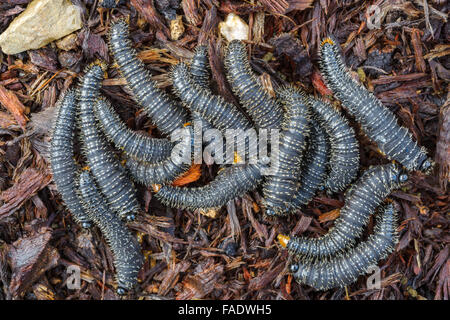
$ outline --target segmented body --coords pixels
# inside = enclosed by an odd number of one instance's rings
[[[213,94],[208,90],[198,85],[191,77],[188,66],[184,63],[179,63],[172,69],[172,77],[175,93],[191,111],[196,112],[204,119],[220,131],[225,131],[225,129],[240,129],[245,130],[252,127],[250,123],[244,115],[233,105],[227,102],[221,97]]]
[[[327,290],[333,288],[346,286],[356,281],[359,276],[368,272],[369,267],[376,265],[379,260],[383,259],[393,251],[397,242],[398,236],[396,230],[397,226],[396,219],[396,213],[392,204],[388,204],[379,212],[373,234],[368,239],[349,251],[341,255],[334,257],[329,260],[317,261],[303,261],[297,262],[291,265],[294,277],[299,283],[303,283],[313,287],[319,290]]]
[[[308,108],[304,102],[304,98],[302,94],[293,88],[287,88],[278,92],[281,101],[285,107],[285,113],[282,125],[278,156],[279,165],[275,173],[267,178],[263,190],[267,215],[285,215],[292,210],[291,202],[297,192],[300,173],[300,166],[307,144],[306,140],[309,135],[309,128],[310,114]]]
[[[132,177],[137,181],[145,186],[149,186],[153,184],[160,184],[173,182],[177,178],[189,169],[191,163],[186,163],[174,161],[170,155],[164,160],[154,163],[145,162],[137,160],[130,158],[126,161],[126,165]]]
[[[79,191],[85,208],[91,219],[100,229],[111,249],[114,257],[114,265],[116,270],[117,292],[122,295],[127,291],[133,289],[137,282],[138,273],[143,264],[144,259],[140,250],[140,246],[136,239],[120,219],[111,210],[97,188],[94,181],[89,172],[85,171],[80,174],[79,181]]]
[[[79,92],[80,124],[81,136],[83,144],[82,149],[87,159],[88,164],[97,183],[111,208],[122,218],[133,219],[139,209],[139,205],[137,201],[135,188],[127,176],[125,170],[120,164],[118,160],[109,149],[108,143],[97,126],[94,114],[94,105],[98,99],[100,86],[103,79],[103,71],[101,66],[97,65],[92,65],[87,70],[83,78],[80,83]]]
[[[143,107],[145,112],[163,134],[168,135],[188,122],[189,117],[187,112],[182,106],[171,100],[165,92],[157,88],[149,73],[145,68],[144,64],[137,58],[136,53],[129,39],[128,29],[128,25],[124,20],[120,20],[111,25],[109,37],[109,43],[110,49],[118,65],[120,70],[133,94],[136,101]]]
[[[290,238],[286,245],[288,251],[300,258],[324,258],[332,256],[343,251],[353,245],[358,237],[360,237],[364,228],[368,223],[370,216],[392,191],[399,188],[408,178],[407,174],[403,172],[398,165],[394,164],[383,165],[375,166],[367,170],[345,195],[345,205],[341,208],[339,217],[335,222],[335,226],[325,235],[319,238],[295,237]]]
[[[174,145],[169,140],[165,139],[152,138],[136,132],[128,128],[123,122],[107,100],[103,99],[99,99],[94,106],[95,115],[105,136],[117,147],[121,149],[129,156],[142,161],[155,162],[161,161],[169,156]]]
[[[330,104],[312,97],[308,97],[306,101],[311,108],[313,113],[327,133],[330,144],[330,157],[328,166],[329,170],[328,176],[325,182],[325,188],[332,192],[337,192],[345,190],[356,177],[359,169],[359,146],[353,128],[351,128],[346,119]]]
[[[425,149],[418,146],[407,129],[399,125],[396,118],[392,112],[387,108],[371,93],[364,87],[356,82],[351,76],[345,66],[340,53],[340,49],[335,41],[330,38],[326,38],[321,45],[320,57],[321,55],[320,65],[322,73],[328,86],[348,110],[362,126],[368,137],[377,143],[379,149],[390,159],[396,160],[409,170],[416,170],[429,171],[434,163],[428,157]]]
[[[301,166],[301,174],[299,182],[299,187],[291,203],[294,208],[299,208],[308,204],[314,196],[317,191],[324,183],[327,176],[327,172],[328,156],[330,149],[325,131],[321,128],[316,120],[311,119],[311,123],[310,127],[311,129],[308,147],[304,160]]]
[[[65,204],[72,214],[76,222],[86,228],[90,227],[91,224],[86,212],[84,210],[76,193],[75,182],[75,178],[77,167],[74,158],[74,152],[73,147],[74,143],[76,111],[76,94],[72,91],[68,91],[58,103],[59,108],[54,127],[51,144],[50,155],[50,159],[53,175],[53,179],[60,194]]]
[[[254,122],[257,128],[280,128],[283,117],[282,109],[275,99],[268,94],[263,88],[251,69],[247,56],[247,51],[244,43],[239,40],[233,40],[228,45],[226,50],[224,63],[227,70],[227,77],[233,91],[239,98],[240,102]]]
[[[200,45],[196,47],[192,60],[190,64],[190,73],[193,80],[200,86],[204,88],[209,88],[209,83],[210,75],[209,68],[208,49],[206,45]]]
[[[260,170],[260,165],[235,165],[222,169],[215,178],[207,185],[200,187],[182,187],[162,186],[160,190],[156,193],[156,197],[165,205],[176,208],[191,209],[202,209],[219,208],[223,206],[229,201],[255,188],[262,181],[263,177]]]

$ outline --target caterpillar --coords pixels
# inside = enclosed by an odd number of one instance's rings
[[[57,104],[59,108],[54,127],[51,144],[50,155],[50,161],[53,174],[53,179],[60,194],[64,202],[72,214],[76,222],[85,228],[89,228],[91,223],[87,214],[84,210],[76,193],[75,182],[75,174],[77,170],[77,166],[73,158],[74,154],[73,146],[74,142],[74,136],[76,113],[76,93],[73,91],[67,91],[65,95],[59,100]]]
[[[427,155],[425,148],[419,147],[413,139],[407,128],[398,125],[397,120],[393,113],[387,108],[371,93],[363,86],[357,83],[351,76],[345,66],[340,53],[340,49],[338,45],[333,39],[328,37],[323,40],[320,47],[320,65],[321,71],[328,86],[331,90],[347,109],[352,116],[359,122],[369,138],[376,142],[381,152],[386,155],[389,159],[398,161],[410,171],[419,170],[428,173],[433,168],[433,161]]]
[[[249,165],[235,165],[221,169],[215,179],[205,186],[199,187],[176,187],[164,185],[155,189],[157,198],[165,205],[170,207],[186,209],[211,209],[223,207],[229,201],[247,192],[256,188],[261,182],[263,178],[260,165],[247,164]]]
[[[145,186],[149,186],[153,184],[158,184],[169,183],[173,181],[180,176],[189,169],[190,163],[179,162],[173,159],[172,156],[168,156],[166,159],[159,162],[153,163],[146,162],[137,160],[132,158],[128,158],[125,164],[131,175],[134,179]]]
[[[346,119],[330,104],[312,97],[307,97],[306,102],[311,108],[314,114],[320,123],[326,130],[330,144],[330,157],[328,166],[329,170],[328,176],[325,182],[325,188],[331,192],[337,192],[345,190],[356,177],[359,169],[359,146],[353,128],[351,128]]]
[[[139,271],[143,265],[144,259],[140,250],[140,246],[136,239],[124,224],[110,209],[98,190],[92,177],[88,171],[82,171],[78,178],[79,191],[83,204],[91,219],[100,229],[113,253],[114,260],[114,264],[116,271],[117,293],[123,295],[130,290],[133,289],[137,282],[137,276]]]
[[[94,64],[88,67],[83,78],[80,82],[78,99],[80,111],[79,119],[80,123],[83,152],[91,169],[93,175],[107,201],[111,208],[122,218],[133,220],[137,211],[139,210],[139,205],[137,201],[135,189],[131,181],[127,177],[125,169],[119,164],[118,160],[108,149],[109,145],[97,127],[93,109],[98,97],[104,70],[103,66]]]
[[[241,129],[245,130],[251,128],[251,124],[243,114],[232,104],[227,102],[220,96],[214,95],[208,90],[198,85],[191,77],[188,66],[184,63],[178,63],[172,70],[172,77],[175,93],[191,111],[196,112],[204,119],[210,123],[214,127],[223,132],[226,129]]]
[[[126,126],[122,121],[109,102],[105,99],[101,97],[94,105],[95,115],[104,134],[108,139],[108,140],[121,149],[129,156],[142,161],[155,162],[161,161],[170,156],[173,145],[169,140],[163,139],[151,138],[142,134],[133,131]]]
[[[190,72],[191,76],[195,83],[204,88],[208,88],[210,75],[209,68],[208,49],[206,45],[200,45],[196,47],[192,60],[190,64]]]
[[[393,190],[398,188],[409,179],[406,172],[401,169],[399,165],[392,163],[391,164],[375,166],[367,170],[360,178],[345,194],[345,203],[340,212],[340,217],[336,220],[335,225],[327,234],[319,238],[295,237],[290,238],[284,235],[279,234],[278,239],[283,246],[287,248],[288,252],[298,257],[311,258],[324,258],[332,256],[343,251],[354,244],[356,238],[360,237],[364,228],[367,224],[370,216],[375,210]]]
[[[250,64],[247,58],[247,51],[244,43],[239,40],[233,40],[228,45],[225,51],[224,63],[227,70],[227,78],[231,86],[233,91],[239,98],[241,104],[246,110],[258,128],[280,128],[283,117],[283,110],[276,100],[269,95],[263,88],[251,69]]]
[[[298,188],[298,177],[300,173],[299,166],[306,148],[306,140],[309,135],[309,128],[310,114],[308,108],[304,103],[303,95],[292,87],[283,89],[278,92],[279,98],[286,110],[282,124],[280,142],[278,153],[278,167],[276,172],[266,180],[263,190],[266,213],[267,216],[280,215],[284,215],[292,209],[291,202],[295,195]]]
[[[299,182],[299,187],[291,203],[292,207],[297,208],[308,204],[314,196],[316,192],[323,184],[326,178],[327,174],[328,155],[330,147],[327,140],[327,136],[324,130],[319,125],[316,120],[311,119],[311,129],[309,143],[306,155],[305,156],[304,162],[301,167],[301,174]]]
[[[134,99],[143,107],[145,113],[149,116],[160,131],[164,134],[169,136],[173,131],[184,126],[188,121],[188,113],[181,105],[170,99],[168,95],[163,91],[157,88],[149,72],[145,68],[144,64],[139,60],[129,38],[128,24],[123,20],[119,20],[112,24],[109,33],[109,47],[120,70],[133,94]]]
[[[373,234],[369,236],[368,240],[361,243],[353,249],[345,253],[332,258],[328,260],[318,261],[301,261],[291,264],[290,269],[295,279],[300,283],[306,284],[318,290],[327,290],[333,288],[346,286],[356,281],[359,276],[368,272],[369,267],[373,266],[392,252],[398,240],[396,217],[396,213],[392,203],[381,208],[376,216],[376,223]]]

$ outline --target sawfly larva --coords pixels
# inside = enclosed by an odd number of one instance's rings
[[[95,115],[102,130],[106,137],[117,147],[124,151],[127,155],[132,157],[141,161],[156,162],[163,160],[170,156],[173,145],[169,140],[165,139],[152,138],[140,133],[135,132],[128,128],[122,121],[109,102],[105,99],[99,99],[94,106]]]
[[[129,88],[130,88],[136,101],[143,107],[145,112],[162,133],[169,136],[175,130],[183,127],[188,121],[188,113],[183,107],[174,101],[163,91],[157,88],[148,71],[142,62],[137,57],[136,50],[132,48],[132,44],[129,38],[128,24],[123,20],[119,20],[111,25],[109,36],[109,46],[120,71],[126,80]]]
[[[272,97],[265,91],[253,72],[247,57],[247,51],[244,43],[239,40],[233,40],[228,45],[225,51],[225,56],[224,63],[227,70],[227,78],[231,86],[233,91],[239,98],[240,102],[254,122],[257,128],[280,128],[283,117],[283,112],[281,107],[277,102],[277,100]]]
[[[301,166],[301,173],[299,183],[299,187],[291,203],[294,208],[299,208],[308,204],[314,196],[316,192],[323,184],[327,176],[328,152],[329,154],[330,147],[327,140],[327,136],[325,132],[316,121],[312,119],[311,122],[311,130],[308,147],[306,154],[304,157],[304,161]]]
[[[143,265],[144,259],[142,255],[139,243],[122,221],[109,208],[105,200],[101,195],[93,179],[88,171],[83,171],[79,177],[79,192],[81,196],[83,204],[91,219],[100,229],[113,253],[114,260],[114,264],[116,271],[117,293],[122,296],[136,285],[138,273]]]
[[[133,220],[139,209],[139,205],[137,201],[135,188],[130,180],[127,176],[125,169],[121,166],[118,160],[115,156],[109,149],[108,143],[97,126],[94,111],[94,105],[98,99],[101,83],[103,79],[104,68],[96,63],[87,68],[83,78],[80,82],[78,99],[80,111],[79,120],[81,132],[82,144],[82,150],[86,157],[88,164],[97,183],[111,208],[122,218]]]
[[[307,139],[309,135],[309,129],[310,113],[308,108],[304,101],[303,95],[292,87],[288,87],[278,92],[279,99],[285,107],[285,115],[282,123],[280,140],[278,154],[278,166],[276,172],[267,178],[263,189],[265,208],[266,206],[266,215],[271,216],[287,215],[293,209],[291,203],[298,189],[298,184],[300,172],[300,166],[306,147]]]
[[[345,190],[356,177],[359,169],[359,146],[353,129],[348,123],[346,119],[330,104],[309,96],[306,100],[312,111],[324,129],[326,130],[330,145],[330,157],[328,165],[329,171],[325,184],[325,188],[332,192],[337,192]]]
[[[367,170],[355,184],[345,193],[345,205],[341,208],[339,217],[335,222],[334,227],[325,235],[319,238],[297,237],[290,238],[280,234],[278,238],[281,244],[287,248],[288,252],[300,258],[326,258],[342,252],[355,244],[355,239],[360,237],[364,228],[368,223],[370,216],[392,191],[399,188],[402,184],[408,180],[408,175],[396,164],[383,165],[375,166]]]
[[[390,254],[394,250],[398,237],[396,230],[397,225],[396,218],[397,220],[395,209],[391,203],[380,210],[376,217],[376,223],[373,234],[365,241],[361,243],[349,251],[327,260],[315,261],[301,261],[291,264],[290,268],[293,273],[295,279],[300,283],[306,284],[318,290],[327,290],[332,288],[341,287],[354,283],[360,275],[367,273],[369,268],[375,265]]]
[[[363,86],[357,83],[350,75],[342,59],[339,45],[331,38],[325,38],[322,42],[320,48],[320,67],[325,80],[328,86],[349,112],[361,125],[368,137],[377,143],[378,149],[390,159],[396,160],[409,170],[420,170],[428,173],[433,168],[433,161],[427,155],[425,148],[419,147],[412,137],[408,129],[399,125],[396,118],[392,112],[386,107],[370,92]]]
[[[57,104],[59,108],[54,127],[51,144],[50,155],[50,159],[53,175],[53,179],[60,194],[65,204],[72,214],[76,222],[85,228],[89,228],[91,224],[87,214],[84,210],[76,193],[75,182],[75,178],[77,167],[74,158],[74,149],[73,151],[76,119],[76,94],[72,91],[67,91],[63,98],[60,99]]]

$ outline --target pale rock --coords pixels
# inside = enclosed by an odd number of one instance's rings
[[[219,30],[222,35],[229,41],[236,40],[248,40],[249,28],[245,21],[235,14],[233,13],[229,13],[224,21],[219,23]]]
[[[20,15],[13,20],[9,26],[0,36],[0,46],[3,52],[7,54],[16,54],[31,49],[38,49],[53,41],[61,38],[81,28],[82,27],[81,12],[70,0],[34,0],[28,6]]]

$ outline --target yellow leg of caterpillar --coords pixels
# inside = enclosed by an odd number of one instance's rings
[[[346,300],[350,300],[350,298],[348,292],[348,288],[349,287],[345,286],[346,298]]]

